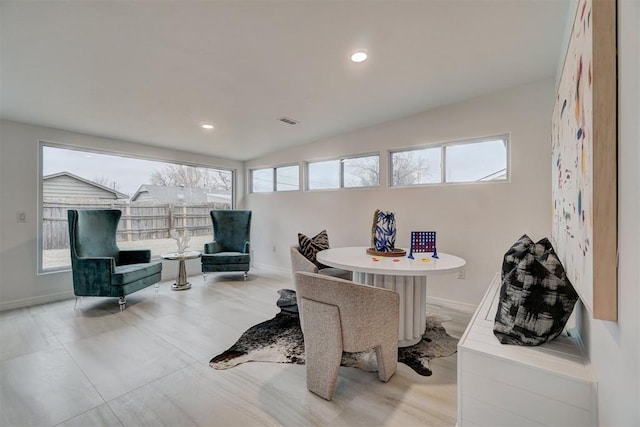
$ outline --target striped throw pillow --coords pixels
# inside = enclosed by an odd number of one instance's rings
[[[298,233],[299,252],[319,268],[325,268],[325,266],[317,262],[316,257],[317,252],[330,248],[329,243],[328,235],[326,230],[322,230],[319,234],[310,238],[304,234]]]

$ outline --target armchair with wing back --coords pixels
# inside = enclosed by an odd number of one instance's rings
[[[242,271],[246,281],[250,265],[250,239],[251,217],[252,212],[248,210],[212,210],[210,214],[212,219],[214,240],[204,245],[204,250],[201,258],[202,272],[206,281],[206,272],[231,272]]]
[[[343,352],[359,352],[375,349],[378,367],[378,378],[385,383],[393,376],[397,369],[398,351],[399,294],[391,290],[360,284],[334,277],[298,271],[295,275],[295,284],[306,355],[306,383],[309,390],[327,400],[331,400],[335,389]]]
[[[76,297],[89,296],[118,297],[121,311],[126,308],[126,295],[130,294],[160,281],[162,268],[161,262],[150,262],[151,255],[150,250],[119,250],[116,240],[116,232],[121,215],[121,211],[108,209],[106,210],[68,210],[68,224],[74,293]]]

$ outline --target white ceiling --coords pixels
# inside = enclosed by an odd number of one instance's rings
[[[245,161],[272,152],[508,87],[555,75],[569,2],[560,0],[288,1],[4,1],[0,2],[1,118]],[[364,64],[352,64],[347,58],[358,48],[366,48],[370,56]],[[276,120],[285,115],[301,122],[293,127]],[[215,131],[203,131],[200,122],[214,122]]]

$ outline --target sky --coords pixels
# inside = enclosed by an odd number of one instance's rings
[[[452,182],[463,182],[474,181],[499,171],[507,167],[506,161],[507,157],[506,153],[506,149],[502,140],[477,143],[453,145],[447,146],[446,150],[447,176],[447,181]]]
[[[116,190],[132,196],[141,185],[151,184],[150,176],[156,170],[161,170],[170,163],[148,160],[54,147],[43,146],[43,176],[65,171],[94,182],[104,177],[112,188],[112,182],[116,182]],[[506,149],[504,143],[500,140],[469,144],[451,145],[446,147],[447,180],[453,182],[474,181],[502,169],[506,168]],[[312,163],[313,175],[318,178],[323,176],[337,187],[339,178],[338,161]],[[417,151],[416,156],[426,152],[439,151],[431,149]]]
[[[129,195],[133,195],[141,185],[151,184],[150,176],[156,170],[160,170],[171,163],[117,156],[53,147],[43,146],[43,176],[66,171],[91,181],[104,177],[110,182],[116,182],[116,190]]]

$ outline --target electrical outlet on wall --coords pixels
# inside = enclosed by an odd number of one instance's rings
[[[23,223],[27,222],[27,217],[25,212],[17,212],[16,217],[17,222]]]
[[[276,245],[273,245],[272,250],[274,252],[276,252]]]
[[[461,269],[458,273],[458,279],[465,279],[466,276],[465,269]]]

